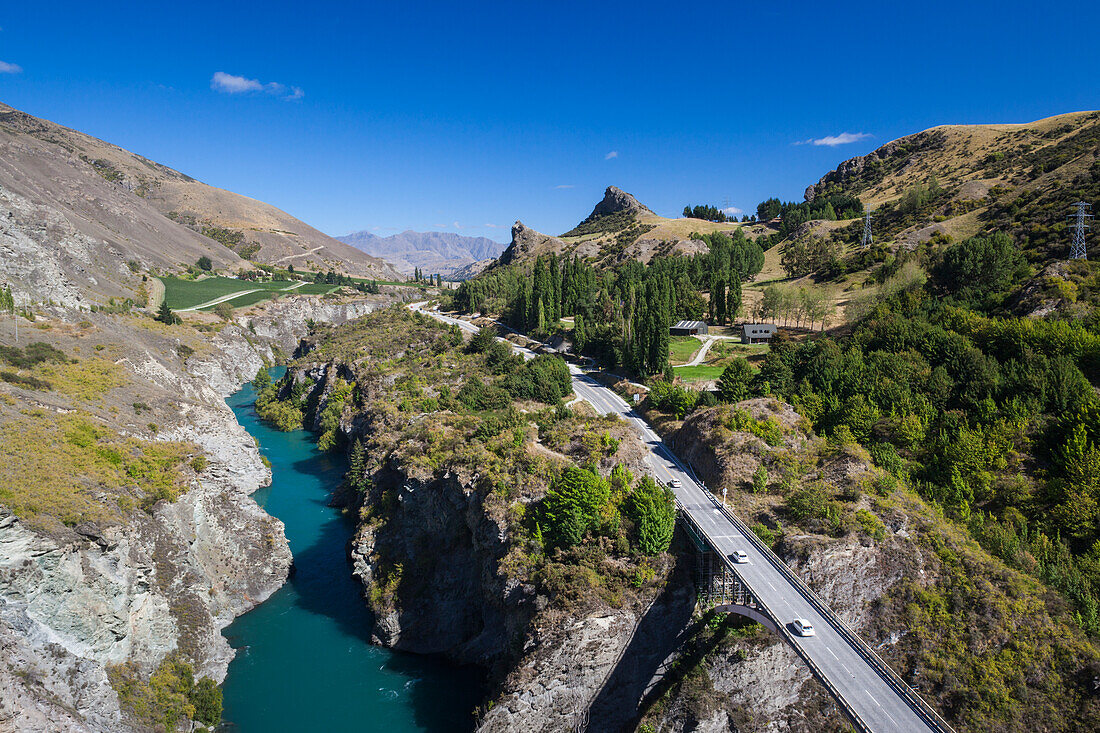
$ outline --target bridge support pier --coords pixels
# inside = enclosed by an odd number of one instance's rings
[[[777,625],[759,605],[751,593],[732,569],[726,559],[718,555],[689,528],[695,550],[696,570],[696,584],[699,602],[704,606],[723,613],[731,613],[745,617],[763,625],[773,631],[778,631]]]

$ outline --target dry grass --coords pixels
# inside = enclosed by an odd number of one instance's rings
[[[20,413],[7,410],[0,425],[0,501],[18,516],[41,528],[48,528],[54,520],[70,526],[84,521],[115,522],[137,506],[149,506],[161,499],[174,500],[186,487],[187,461],[201,453],[197,446],[182,442],[157,442],[124,437],[81,414],[58,415],[39,410]]]
[[[644,234],[645,238],[670,240],[675,239],[688,239],[691,233],[696,232],[707,234],[720,231],[730,231],[742,225],[733,222],[717,223],[694,219],[683,218],[669,219],[653,215],[644,215],[639,218],[642,223],[655,225],[654,229]]]
[[[37,376],[47,381],[55,391],[78,400],[86,402],[97,402],[112,389],[123,386],[127,380],[123,369],[117,364],[98,357],[91,357],[72,363],[43,365],[39,367]]]

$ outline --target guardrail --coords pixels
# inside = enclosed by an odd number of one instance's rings
[[[689,471],[711,502],[801,594],[824,617],[834,626],[849,645],[875,670],[878,675],[900,694],[910,706],[932,729],[941,733],[955,733],[950,725],[886,663],[788,566],[739,518],[735,515],[707,489],[689,468]],[[812,661],[802,651],[798,645],[791,643],[794,648],[845,709],[850,718],[862,729],[869,730],[850,707],[844,701]],[[706,538],[706,533],[695,523],[677,499],[677,508]],[[793,641],[785,626],[776,619],[777,625],[788,642]],[[735,568],[723,558],[735,573]]]

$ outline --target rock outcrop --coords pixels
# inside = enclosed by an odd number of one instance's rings
[[[633,195],[613,186],[609,186],[605,191],[603,199],[596,205],[586,221],[622,212],[626,212],[636,215],[648,214],[655,215],[650,209],[639,202]]]
[[[512,228],[512,240],[508,247],[497,260],[498,265],[503,265],[534,260],[537,256],[547,254],[560,254],[566,250],[566,245],[561,239],[540,233],[526,226],[520,221],[516,221]]]

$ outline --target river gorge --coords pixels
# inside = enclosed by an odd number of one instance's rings
[[[254,411],[255,390],[248,384],[227,399],[242,426],[257,440],[261,453],[271,461],[272,483],[253,495],[262,508],[284,522],[295,563],[288,582],[260,606],[239,618],[223,632],[236,652],[224,684],[226,730],[238,731],[297,731],[314,729],[323,718],[325,731],[449,731],[471,729],[480,695],[480,672],[455,667],[430,657],[400,653],[369,644],[371,617],[361,596],[361,586],[351,577],[345,546],[354,529],[354,520],[327,504],[333,489],[341,483],[346,466],[342,454],[318,451],[314,434],[304,431],[280,432],[263,423]]]

